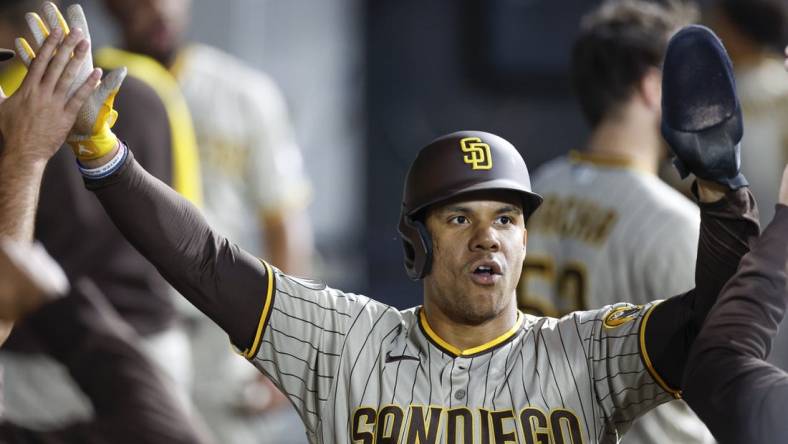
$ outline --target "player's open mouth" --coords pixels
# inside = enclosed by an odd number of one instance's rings
[[[502,274],[500,265],[493,261],[486,261],[475,264],[472,269],[471,278],[474,282],[480,285],[493,285],[501,278]]]

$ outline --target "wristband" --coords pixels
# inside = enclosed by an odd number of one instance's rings
[[[95,180],[108,177],[115,173],[124,164],[126,159],[128,156],[128,149],[125,144],[121,142],[120,144],[120,148],[116,154],[108,163],[96,168],[85,168],[78,160],[77,163],[79,169],[84,178]]]

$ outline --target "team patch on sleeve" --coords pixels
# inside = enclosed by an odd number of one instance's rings
[[[643,305],[637,305],[628,304],[614,308],[606,315],[603,322],[604,327],[611,329],[623,325],[636,319],[643,308]]]

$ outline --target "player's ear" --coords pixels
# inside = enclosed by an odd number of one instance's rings
[[[647,107],[652,110],[661,110],[662,80],[662,74],[660,70],[656,68],[650,68],[643,77],[640,82],[638,89],[638,93]]]
[[[527,244],[527,240],[528,234],[527,229],[524,228],[523,235],[523,248],[525,251]]]

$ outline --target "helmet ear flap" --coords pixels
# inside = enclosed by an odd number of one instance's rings
[[[416,220],[406,215],[402,215],[399,228],[403,246],[405,267],[408,275],[412,280],[419,280],[425,277],[431,271],[432,255],[432,241],[426,226],[422,221]]]

